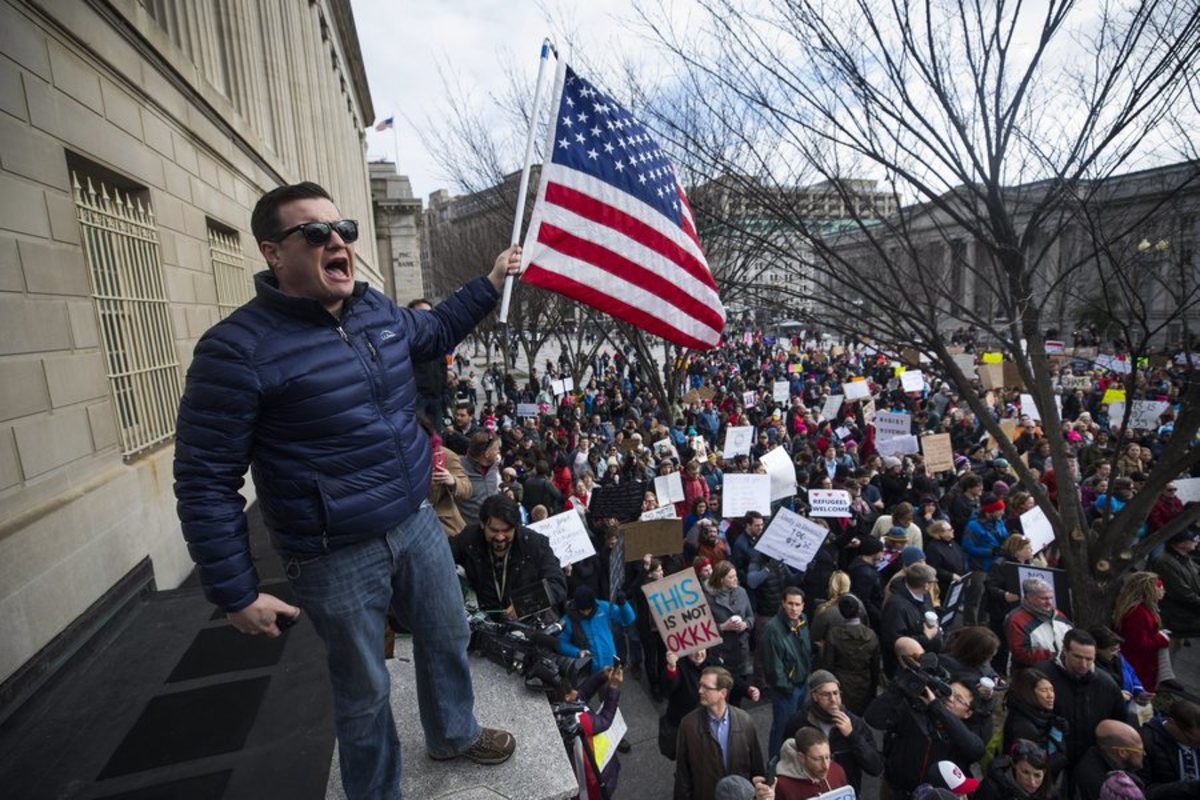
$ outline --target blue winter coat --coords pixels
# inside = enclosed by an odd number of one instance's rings
[[[970,557],[973,567],[985,571],[989,570],[996,555],[996,550],[1009,535],[1003,520],[991,521],[980,520],[978,512],[973,512],[968,522],[963,536],[962,547]]]
[[[496,304],[497,294],[486,277],[471,281],[430,313],[401,308],[381,293],[359,282],[338,320],[313,299],[284,295],[269,271],[256,275],[256,297],[205,333],[195,348],[179,410],[175,459],[175,491],[184,535],[208,599],[228,611],[240,610],[256,599],[258,580],[249,549],[243,497],[237,492],[250,465],[264,519],[280,553],[305,557],[382,535],[412,514],[426,498],[431,480],[431,447],[413,415],[418,401],[412,359],[434,359],[462,340]]]
[[[588,642],[588,649],[592,655],[591,668],[593,673],[612,665],[616,652],[611,626],[612,622],[625,626],[633,625],[635,618],[635,613],[632,606],[628,601],[618,607],[604,600],[596,600],[597,607],[591,617],[579,617],[582,630]],[[575,613],[567,613],[562,619],[563,630],[559,634],[559,653],[573,658],[578,656],[581,650],[573,641]]]

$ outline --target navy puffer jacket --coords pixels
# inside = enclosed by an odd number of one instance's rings
[[[281,553],[305,557],[384,534],[412,514],[427,496],[431,478],[431,447],[414,416],[417,400],[412,360],[438,357],[463,339],[496,304],[497,292],[484,276],[470,282],[431,312],[405,309],[361,282],[337,319],[315,300],[282,294],[269,271],[256,275],[257,297],[206,332],[196,346],[179,412],[175,458],[175,489],[183,532],[209,600],[229,611],[238,611],[256,599],[258,579],[250,556],[243,498],[238,492],[249,464],[264,518]]]

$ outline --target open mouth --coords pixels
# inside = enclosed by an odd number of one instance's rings
[[[336,281],[345,281],[350,279],[350,265],[348,259],[341,257],[335,257],[323,265],[323,273],[330,279]]]

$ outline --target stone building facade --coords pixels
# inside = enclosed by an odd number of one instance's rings
[[[409,176],[396,173],[396,164],[386,161],[369,163],[369,170],[376,234],[377,262],[383,275],[387,294],[403,304],[413,299],[430,296],[432,285],[426,282],[423,270],[421,239],[422,202],[414,196]]]
[[[60,661],[116,608],[147,587],[176,588],[192,567],[180,533],[172,491],[172,443],[178,399],[194,345],[205,329],[251,296],[251,276],[262,264],[248,226],[251,210],[260,193],[282,183],[314,179],[331,191],[345,217],[360,219],[363,243],[375,241],[363,130],[374,116],[348,0],[0,0],[0,718],[56,659]],[[372,246],[358,248],[358,274],[377,286],[386,285]]]

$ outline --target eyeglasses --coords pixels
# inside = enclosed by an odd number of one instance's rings
[[[308,244],[312,246],[323,246],[330,241],[332,233],[336,231],[340,238],[346,243],[352,243],[357,240],[359,233],[357,220],[343,219],[332,223],[322,222],[307,222],[299,224],[268,237],[267,241],[280,242],[296,231],[300,231]]]

